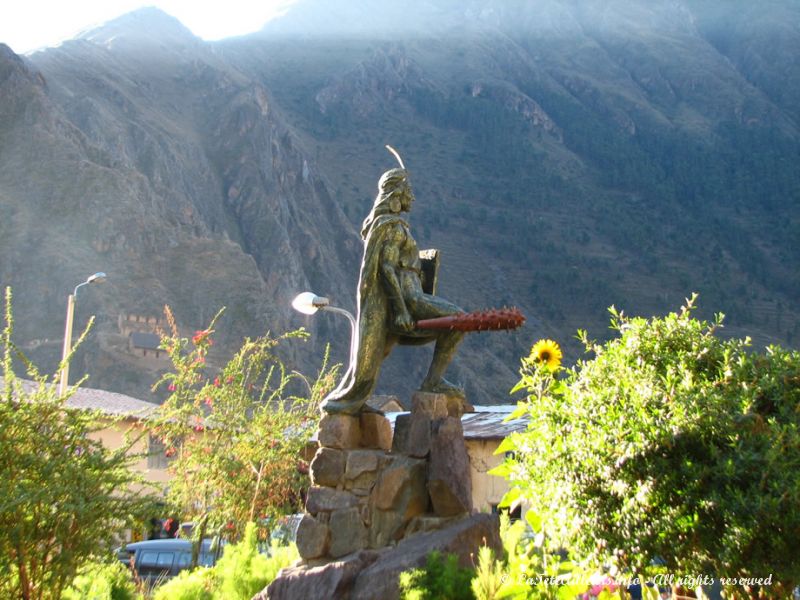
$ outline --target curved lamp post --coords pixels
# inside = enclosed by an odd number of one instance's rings
[[[68,296],[64,342],[62,354],[62,368],[59,389],[59,395],[64,395],[68,386],[69,370],[69,365],[66,360],[71,350],[71,345],[75,302],[79,288],[85,285],[104,282],[106,278],[106,274],[102,272],[97,272],[87,278],[84,282],[77,285],[72,294]]]
[[[294,309],[306,315],[313,315],[319,310],[323,310],[343,315],[347,318],[350,323],[351,329],[350,352],[348,369],[343,377],[342,381],[346,381],[355,364],[357,339],[356,332],[356,320],[352,313],[344,309],[330,305],[328,298],[319,296],[311,292],[303,292],[294,298],[291,304]]]

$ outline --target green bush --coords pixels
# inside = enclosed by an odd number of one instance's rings
[[[140,600],[141,596],[137,591],[131,578],[129,570],[120,562],[110,564],[106,563],[91,562],[80,569],[78,574],[70,586],[64,591],[62,596],[63,600]]]
[[[749,340],[720,339],[721,315],[712,324],[692,317],[694,297],[681,311],[662,318],[628,318],[612,309],[612,325],[620,336],[600,346],[583,341],[596,356],[565,371],[547,369],[530,358],[523,359],[522,379],[517,388],[529,392],[516,414],[530,416],[527,431],[508,437],[497,451],[514,453],[496,472],[505,475],[513,486],[509,497],[525,497],[557,542],[600,561],[613,551],[620,566],[645,573],[656,560],[677,576],[705,574],[729,578],[761,578],[772,575],[772,583],[761,592],[783,597],[800,579],[800,563],[795,559],[800,522],[800,353],[770,346],[764,354],[748,352]]]
[[[421,569],[415,569],[401,573],[399,579],[402,600],[474,600],[475,597],[471,589],[472,569],[461,568],[458,564],[458,557],[452,553],[443,558],[440,552],[434,551],[428,556],[425,568]]]
[[[191,571],[185,571],[156,590],[153,600],[247,600],[266,587],[277,575],[281,569],[290,565],[298,559],[299,555],[294,545],[282,546],[275,544],[271,547],[269,556],[259,553],[257,548],[256,525],[248,522],[242,542],[227,546],[222,557],[213,568],[202,567]]]
[[[548,600],[554,598],[568,600],[573,600],[587,589],[582,583],[587,578],[582,566],[570,561],[560,553],[548,550],[541,532],[541,520],[529,510],[525,521],[519,520],[512,524],[506,514],[501,515],[500,530],[504,556],[497,560],[492,550],[484,545],[478,552],[478,563],[471,586],[477,600]]]
[[[199,567],[190,571],[182,571],[174,578],[165,583],[156,589],[153,596],[154,600],[214,600],[215,577],[213,568]]]

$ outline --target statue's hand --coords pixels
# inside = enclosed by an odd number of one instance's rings
[[[396,315],[394,320],[394,324],[396,328],[402,331],[409,332],[413,330],[416,323],[406,309]]]

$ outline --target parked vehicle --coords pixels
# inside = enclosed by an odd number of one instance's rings
[[[158,539],[129,543],[117,552],[118,559],[128,566],[132,566],[143,580],[150,583],[160,579],[166,579],[176,576],[180,571],[191,567],[192,545],[191,541],[183,539]],[[207,539],[202,542],[197,565],[204,566],[213,566],[217,559],[217,552],[212,549],[212,540]]]

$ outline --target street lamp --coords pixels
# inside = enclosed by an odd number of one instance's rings
[[[324,310],[344,315],[349,321],[351,328],[350,352],[348,369],[343,377],[342,381],[346,381],[355,364],[357,339],[356,332],[356,320],[352,313],[344,309],[330,305],[328,298],[319,296],[311,292],[303,292],[295,297],[292,303],[292,307],[297,311],[307,315],[313,315],[319,310]]]
[[[69,366],[67,358],[71,350],[71,344],[75,301],[79,288],[85,285],[104,282],[106,278],[106,274],[102,272],[97,272],[87,278],[85,282],[78,284],[74,289],[72,294],[68,296],[64,342],[62,354],[62,368],[59,389],[59,395],[63,397],[68,386],[69,370]]]

